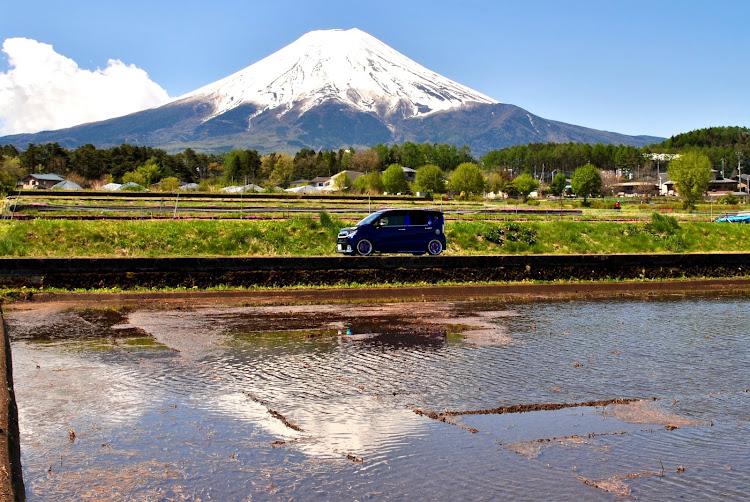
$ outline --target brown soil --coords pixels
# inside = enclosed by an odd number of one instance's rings
[[[466,415],[503,414],[510,413],[522,413],[534,411],[551,411],[575,407],[600,407],[615,404],[628,404],[632,402],[638,401],[638,399],[621,399],[618,398],[614,399],[589,401],[576,403],[545,403],[521,404],[482,410],[454,411],[447,411],[443,414],[447,416]]]
[[[567,298],[628,297],[667,295],[750,294],[750,279],[729,278],[632,282],[525,283],[512,283],[483,285],[423,286],[388,288],[297,289],[291,290],[279,289],[223,291],[157,292],[88,293],[43,293],[18,299],[15,306],[24,301],[74,303],[80,307],[104,302],[122,305],[151,305],[157,303],[172,307],[186,304],[192,306],[228,303],[247,305],[274,305],[401,301],[429,301],[503,299],[514,301]]]

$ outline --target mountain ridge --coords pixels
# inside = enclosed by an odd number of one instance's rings
[[[59,143],[68,149],[90,143],[100,147],[116,146],[123,143],[152,146],[174,151],[186,148],[217,151],[251,147],[262,152],[283,151],[290,153],[304,147],[313,149],[366,148],[379,143],[425,142],[467,145],[478,154],[512,145],[539,142],[559,142],[610,143],[642,146],[665,139],[651,136],[632,136],[582,127],[540,117],[514,105],[502,103],[427,69],[373,37],[357,29],[315,31],[306,34],[287,46],[238,72],[179,97],[162,106],[111,119],[53,131],[5,136],[0,141],[21,147],[29,143]]]

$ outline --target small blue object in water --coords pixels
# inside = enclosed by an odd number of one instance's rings
[[[347,328],[346,333],[347,335],[351,335],[352,333],[350,328]]]

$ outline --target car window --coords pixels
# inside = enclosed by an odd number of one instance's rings
[[[357,227],[364,226],[370,224],[371,224],[376,221],[379,215],[379,213],[374,213],[369,215],[356,224]]]
[[[381,217],[380,221],[382,226],[405,226],[406,214],[389,214]]]
[[[427,213],[423,212],[414,212],[409,214],[410,220],[410,226],[424,226],[428,225],[428,217]]]

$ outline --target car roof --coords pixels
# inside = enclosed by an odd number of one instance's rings
[[[442,214],[442,212],[438,210],[433,209],[415,208],[391,208],[387,209],[380,210],[372,214],[385,214],[391,212],[426,212],[436,214]]]

